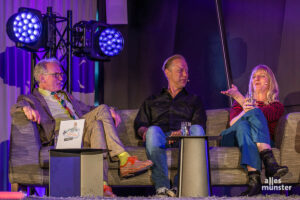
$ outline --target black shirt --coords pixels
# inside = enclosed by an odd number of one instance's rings
[[[134,123],[134,127],[137,134],[138,129],[143,126],[148,127],[154,125],[159,126],[164,132],[175,131],[181,129],[181,122],[186,121],[191,122],[193,126],[193,124],[197,124],[202,126],[205,131],[206,125],[206,114],[201,101],[197,95],[190,94],[184,89],[180,92],[173,99],[167,89],[163,89],[161,93],[157,95],[153,95],[146,99],[140,108]]]

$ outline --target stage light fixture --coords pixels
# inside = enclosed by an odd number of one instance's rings
[[[47,8],[47,14],[42,15],[40,11],[34,9],[21,7],[23,8],[19,8],[18,12],[10,17],[6,25],[7,33],[10,39],[15,42],[17,47],[33,52],[44,51],[54,55],[61,44],[65,45],[70,44],[73,55],[78,56],[85,56],[92,60],[108,61],[112,57],[120,54],[124,46],[124,40],[122,34],[115,28],[107,24],[92,20],[90,21],[81,21],[77,23],[72,27],[72,23],[68,28],[70,34],[69,43],[63,41],[65,32],[59,35],[60,39],[58,43],[56,43],[57,31],[56,23],[66,21],[66,18],[56,16],[52,14],[52,7]]]
[[[23,48],[29,51],[38,51],[38,49],[45,46],[45,42],[43,40],[46,33],[46,27],[44,27],[44,19],[40,11],[38,10],[27,8],[19,8],[18,12],[10,17],[7,22],[6,27],[7,33],[10,39],[15,42],[17,47]]]
[[[113,28],[107,28],[102,31],[101,32],[99,38],[99,46],[103,54],[107,56],[115,56],[119,54],[122,51],[124,43],[124,40],[121,34],[117,29]]]
[[[73,45],[74,54],[78,56],[87,56],[89,59],[94,60],[108,61],[110,57],[116,56],[122,51],[124,44],[124,40],[122,34],[118,30],[111,26],[106,24],[91,20],[92,21],[83,21],[79,22],[73,26],[73,41],[74,47]]]

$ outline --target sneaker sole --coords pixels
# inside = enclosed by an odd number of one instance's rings
[[[284,176],[288,173],[288,168],[284,168],[279,170],[273,175],[273,178],[278,179]]]
[[[176,197],[176,194],[172,191],[169,190],[165,193],[170,197]]]
[[[145,167],[136,172],[132,173],[128,173],[128,174],[122,176],[120,175],[121,180],[122,179],[125,179],[133,177],[141,174],[145,172],[153,166],[151,165],[149,165]]]

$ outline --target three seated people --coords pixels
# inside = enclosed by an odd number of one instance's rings
[[[63,73],[61,64],[54,58],[41,60],[34,69],[34,77],[38,84],[38,88],[35,88],[32,94],[19,96],[17,102],[11,109],[11,113],[23,112],[27,119],[38,125],[42,146],[53,146],[55,137],[58,133],[60,122],[64,120],[78,119],[83,118],[85,122],[83,140],[83,147],[109,149],[108,156],[114,161],[120,160],[120,177],[126,178],[147,170],[152,166],[152,173],[151,177],[154,183],[157,196],[164,197],[173,197],[177,196],[178,176],[175,176],[172,187],[168,178],[168,171],[166,150],[169,146],[166,138],[181,135],[181,122],[191,122],[190,136],[204,136],[206,127],[206,113],[199,96],[189,93],[185,87],[188,82],[188,66],[184,57],[177,54],[168,58],[164,63],[162,69],[168,81],[168,87],[163,89],[160,93],[148,97],[141,106],[134,122],[134,128],[138,136],[142,138],[146,145],[146,152],[149,160],[140,161],[134,156],[129,155],[119,138],[116,128],[121,120],[119,115],[111,108],[103,104],[97,107],[87,105],[77,100],[70,94],[62,90],[63,84]],[[284,110],[283,106],[278,100],[279,89],[274,75],[270,68],[264,65],[259,65],[254,68],[250,77],[248,94],[245,98],[235,86],[221,93],[232,97],[235,101],[230,111],[230,127],[221,133],[222,137],[221,146],[238,146],[242,154],[241,164],[248,173],[249,180],[248,189],[241,194],[251,196],[261,193],[261,183],[260,179],[261,161],[265,164],[267,177],[280,178],[289,172],[287,167],[278,165],[273,155],[271,147],[274,139],[274,130],[279,119],[283,114]],[[104,195],[108,197],[115,197],[108,183],[108,168],[107,159],[104,159]]]

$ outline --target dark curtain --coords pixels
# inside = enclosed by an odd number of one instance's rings
[[[220,94],[219,91],[225,89],[226,85],[220,42],[218,31],[214,1],[206,0],[202,1],[190,0],[138,1],[140,0],[131,0],[127,2],[128,10],[128,25],[119,26],[125,36],[125,47],[124,51],[120,56],[115,58],[110,62],[105,64],[105,103],[111,104],[123,108],[138,108],[146,97],[154,93],[160,92],[162,87],[167,87],[167,82],[161,69],[163,63],[166,58],[177,53],[182,54],[186,59],[189,66],[189,76],[190,81],[187,86],[188,90],[201,96],[206,108],[214,108],[227,107],[228,103],[228,99]]]
[[[104,103],[121,108],[138,108],[144,99],[153,93],[159,92],[161,88],[168,85],[161,69],[164,60],[172,54],[179,53],[186,57],[189,67],[190,81],[187,86],[190,91],[201,96],[207,110],[224,107],[228,107],[228,98],[220,94],[220,90],[226,90],[226,80],[219,33],[216,15],[215,1],[211,0],[146,0],[142,1],[136,0],[128,0],[128,25],[122,25],[118,26],[125,36],[125,48],[121,55],[113,58],[111,62],[105,64],[104,70],[105,74],[104,87]],[[292,0],[280,0],[276,1],[270,0],[223,0],[222,4],[233,79],[234,83],[244,95],[247,91],[250,74],[253,67],[259,64],[267,64],[273,71],[280,86],[280,101],[283,102],[288,112],[300,110],[300,59],[299,55],[300,49],[300,2]]]

